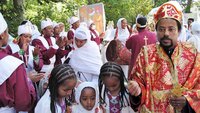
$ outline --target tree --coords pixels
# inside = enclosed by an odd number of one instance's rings
[[[13,3],[14,9],[17,15],[19,20],[23,21],[24,19],[24,0],[13,0]]]
[[[22,21],[23,20],[30,20],[30,21],[38,26],[40,26],[41,19],[42,20],[46,18],[49,18],[57,22],[64,22],[67,28],[68,27],[69,29],[69,25],[66,20],[73,15],[77,15],[78,8],[88,3],[91,4],[99,2],[103,2],[105,6],[106,18],[107,22],[112,20],[116,23],[119,18],[122,17],[126,18],[128,20],[129,24],[131,24],[135,23],[135,19],[138,13],[145,15],[151,10],[153,6],[153,2],[150,0],[118,0],[116,3],[116,0],[25,0],[5,0],[1,1],[2,5],[0,7],[0,11],[2,12],[5,17],[7,22],[9,25],[9,32],[17,36],[17,28]]]
[[[17,35],[17,29],[20,23],[24,20],[30,20],[32,23],[38,25],[36,26],[40,26],[41,19],[42,20],[46,18],[49,18],[55,21],[60,22],[64,22],[66,25],[67,28],[69,25],[66,21],[67,19],[73,15],[77,15],[75,11],[81,6],[87,3],[87,1],[85,0],[41,0],[25,0],[27,1],[21,0],[4,0],[2,1],[0,0],[1,2],[0,10],[4,16],[8,24],[9,28],[9,33],[13,35],[15,38]]]
[[[157,7],[163,4],[164,3],[170,1],[168,0],[153,0],[154,2],[154,7]]]
[[[190,8],[191,10],[192,0],[187,0],[187,5],[185,11],[185,13],[191,13]]]

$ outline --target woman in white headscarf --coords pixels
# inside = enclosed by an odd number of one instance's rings
[[[193,43],[198,52],[200,52],[200,22],[196,21],[192,23],[191,28],[191,32],[192,34],[191,38],[188,39],[188,43],[189,42]]]
[[[120,18],[117,23],[117,26],[115,34],[115,39],[116,39],[120,40],[123,45],[125,45],[126,41],[129,37],[131,33],[130,32],[128,28],[127,20],[124,18]]]
[[[99,48],[95,42],[90,40],[91,37],[90,32],[88,28],[80,26],[75,32],[74,45],[75,50],[71,54],[69,63],[74,69],[77,74],[78,79],[82,81],[92,81],[96,83],[98,82],[98,78],[101,66],[102,66],[102,62],[100,53]]]
[[[75,99],[77,104],[73,105],[72,108],[72,113],[103,113],[101,108],[99,106],[99,95],[98,86],[92,82],[84,82],[80,84],[79,85],[76,89],[75,92]],[[87,104],[87,106],[83,105],[83,104],[82,100],[84,99],[85,102],[84,95],[87,94],[83,91],[89,91],[85,89],[87,88],[92,89],[95,91],[93,95],[95,95],[95,99],[93,101],[93,96],[92,98],[91,96],[92,100],[90,100],[90,105]],[[87,107],[88,105],[91,110],[86,110],[88,109],[84,107]],[[88,94],[87,96],[89,96]],[[81,99],[82,97],[83,99]],[[86,94],[83,94],[84,93]],[[91,102],[92,101],[94,102]],[[91,104],[92,103],[94,104]]]

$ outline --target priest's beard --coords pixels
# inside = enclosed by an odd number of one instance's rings
[[[172,49],[173,45],[173,43],[172,39],[168,38],[170,37],[165,35],[161,38],[160,42],[160,46],[164,48],[163,49],[167,50]],[[169,41],[167,43],[164,41]]]

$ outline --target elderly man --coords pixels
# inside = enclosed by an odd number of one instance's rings
[[[176,5],[180,5],[176,2],[172,3],[167,2],[160,6],[157,12],[154,16],[156,27],[157,38],[160,43],[158,44],[147,45],[142,48],[139,54],[134,67],[134,71],[130,78],[128,88],[131,94],[135,96],[139,100],[132,100],[133,103],[140,103],[139,111],[143,113],[150,113],[148,112],[157,113],[171,113],[175,112],[194,113],[200,113],[199,105],[200,105],[200,97],[199,93],[200,89],[199,83],[200,69],[200,55],[195,48],[195,47],[187,43],[181,43],[177,41],[179,35],[181,30],[181,22],[182,14],[178,9],[177,11]]]
[[[35,101],[35,90],[31,82],[28,82],[28,81],[25,69],[22,61],[14,57],[10,56],[6,54],[4,49],[3,48],[7,43],[9,35],[8,34],[7,24],[3,17],[1,13],[0,14],[0,24],[1,22],[0,31],[0,113],[15,113],[19,111],[29,111],[34,103]]]

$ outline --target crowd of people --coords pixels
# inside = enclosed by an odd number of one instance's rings
[[[91,20],[87,22],[80,22],[78,17],[72,16],[68,21],[71,27],[67,32],[62,22],[58,23],[48,18],[41,21],[41,32],[39,32],[37,26],[32,23],[28,20],[22,21],[18,27],[18,37],[9,42],[9,32],[7,23],[2,14],[0,12],[0,109],[0,113],[200,113],[198,107],[200,104],[200,78],[199,80],[200,72],[200,22],[196,21],[192,18],[188,18],[188,25],[183,26],[183,12],[178,2],[174,1],[170,1],[163,4],[157,9],[154,15],[153,29],[149,27],[148,18],[139,14],[133,27],[129,26],[126,18],[120,18],[117,22],[115,30],[113,24],[109,22],[106,33],[99,33],[96,29],[95,23]]]

